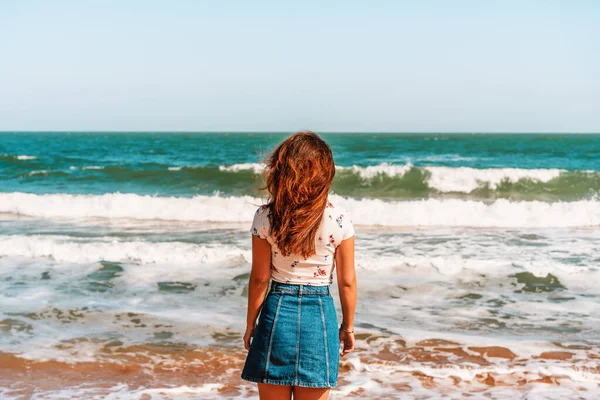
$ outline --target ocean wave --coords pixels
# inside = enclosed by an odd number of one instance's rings
[[[431,174],[428,180],[429,186],[441,192],[457,192],[470,193],[479,187],[483,184],[494,190],[503,182],[508,182],[515,183],[522,180],[528,180],[545,183],[559,177],[562,171],[557,169],[527,169],[505,168],[479,169],[464,167],[453,168],[445,167],[427,167],[424,169]]]
[[[110,218],[127,218],[149,220],[161,220],[233,222],[246,221],[251,219],[257,206],[262,204],[262,200],[249,196],[232,197],[210,196],[180,197],[165,197],[135,194],[131,193],[110,193],[101,195],[57,194],[45,194],[41,195],[18,192],[0,193],[0,212],[47,218],[87,218],[91,217]]]
[[[477,182],[485,182],[495,186],[504,180],[515,182],[522,179],[529,179],[544,182],[548,182],[567,170],[555,169],[532,169],[510,168],[493,168],[481,169],[466,167],[452,167],[436,166],[416,167],[410,163],[402,165],[395,165],[387,163],[382,163],[377,165],[367,166],[336,166],[336,170],[354,173],[364,179],[372,179],[378,176],[383,175],[390,177],[401,177],[413,169],[418,169],[430,172],[434,188],[438,188],[441,191],[471,191],[477,187]],[[260,174],[266,165],[257,163],[243,163],[226,166],[219,166],[219,170],[228,172],[251,171]],[[595,171],[583,171],[591,174]]]
[[[204,264],[224,261],[230,259],[246,262],[251,257],[249,253],[233,246],[219,245],[200,245],[191,243],[179,242],[124,241],[111,238],[96,238],[92,241],[82,241],[69,236],[47,235],[9,235],[0,237],[0,257],[15,256],[30,258],[49,258],[56,261],[78,263],[102,261],[124,262],[139,264],[167,263],[188,264]]]
[[[37,156],[25,155],[4,154],[3,154],[0,154],[0,158],[10,159],[14,159],[22,161],[29,160],[33,160],[38,158]]]
[[[378,199],[357,199],[331,195],[334,201],[348,210],[355,224],[405,227],[434,226],[459,227],[571,227],[600,225],[600,200],[587,200],[548,203],[539,201],[517,202],[501,199],[492,202],[452,199],[433,199],[402,201],[385,201]],[[261,200],[252,196],[229,197],[218,196],[168,197],[115,193],[100,195],[49,194],[40,195],[14,192],[0,194],[0,212],[26,215],[45,218],[86,218],[90,217],[213,222],[249,222]]]
[[[36,175],[46,175],[50,172],[47,170],[33,170],[28,173],[29,176]]]
[[[501,182],[517,182],[521,180],[529,180],[541,182],[547,182],[558,177],[565,170],[555,169],[531,169],[509,168],[497,168],[479,169],[467,167],[450,167],[438,166],[416,167],[409,163],[402,165],[394,165],[385,163],[371,166],[361,166],[355,165],[347,167],[337,165],[336,170],[355,174],[365,180],[370,180],[382,175],[389,177],[403,177],[407,172],[416,169],[428,172],[426,180],[430,187],[441,192],[458,192],[469,193],[481,186],[481,184],[486,184],[492,189],[496,189]],[[219,170],[235,172],[246,170],[250,170],[256,173],[260,173],[264,167],[264,164],[252,163],[219,166]]]
[[[483,157],[470,157],[462,156],[459,154],[434,154],[425,156],[419,157],[414,159],[416,160],[426,162],[460,162],[469,161],[469,162],[486,159]]]
[[[338,166],[332,189],[338,195],[360,198],[398,199],[455,198],[469,200],[485,200],[504,199],[530,201],[569,201],[590,199],[600,195],[600,171],[574,171],[557,169],[486,168],[435,166],[416,166],[412,164],[382,164],[367,166]],[[134,192],[144,192],[171,193],[181,195],[223,193],[229,195],[256,195],[258,187],[262,186],[259,176],[265,165],[258,163],[246,163],[227,165],[171,165],[149,163],[141,165],[123,165],[103,166],[93,165],[71,166],[68,170],[52,169],[41,166],[25,171],[15,170],[14,179],[34,176],[36,182],[50,185],[61,184],[65,191],[72,191],[70,185],[78,186],[83,181],[92,186],[112,185],[117,190],[125,185],[135,188]]]
[[[439,197],[451,194],[457,197],[476,199],[489,199],[504,198],[518,200],[542,200],[546,201],[586,199],[600,193],[600,171],[570,171],[559,169],[486,168],[482,169],[467,167],[425,166],[415,166],[410,163],[399,165],[382,163],[377,165],[367,166],[336,166],[337,173],[333,185],[334,191],[342,195],[357,197],[388,198],[402,198]],[[246,163],[219,167],[219,171],[236,172],[246,171],[258,174],[264,169],[264,164]]]
[[[383,163],[378,165],[370,166],[363,167],[355,165],[350,167],[336,166],[336,171],[346,171],[350,172],[359,176],[363,179],[372,179],[380,175],[395,176],[402,177],[409,171],[414,167],[410,162],[404,165],[392,165],[387,163]]]
[[[406,227],[431,226],[440,226],[453,227],[457,226],[472,227],[522,227],[527,228],[593,226],[600,225],[600,201],[588,200],[572,202],[559,202],[549,203],[537,201],[523,202],[515,202],[503,199],[499,199],[491,203],[469,200],[447,199],[435,199],[387,202],[377,199],[346,199],[340,203],[348,209],[354,221],[359,224]]]
[[[228,166],[219,166],[219,171],[234,172],[247,171],[251,171],[256,174],[261,174],[264,169],[265,165],[258,163],[243,163],[241,164],[235,164]]]
[[[79,170],[77,169],[84,170],[101,170],[105,168],[104,166],[99,166],[92,165],[88,166],[80,166],[82,167],[74,166],[70,166],[69,169],[72,170]]]
[[[49,179],[53,179],[59,177],[64,177],[69,176],[69,172],[61,170],[48,170],[45,169],[41,170],[32,170],[26,173],[18,175],[20,179],[33,179],[41,181],[46,181]]]

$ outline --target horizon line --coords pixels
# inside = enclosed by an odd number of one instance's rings
[[[0,134],[3,133],[200,133],[204,134],[217,133],[259,133],[280,134],[299,132],[304,130],[213,130],[75,130],[69,129],[67,130],[0,130]],[[468,134],[549,134],[600,134],[600,131],[585,131],[581,132],[575,131],[356,131],[334,130],[327,131],[311,130],[316,133],[329,134],[335,133],[358,134]]]

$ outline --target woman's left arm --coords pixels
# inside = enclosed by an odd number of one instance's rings
[[[270,281],[271,249],[269,242],[265,239],[252,235],[252,267],[248,284],[248,300],[247,321],[246,330],[244,336],[244,347],[249,351],[250,341],[255,331],[257,317],[262,307]]]

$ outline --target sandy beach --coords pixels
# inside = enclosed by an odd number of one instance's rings
[[[600,380],[600,348],[556,344],[556,350],[524,356],[500,346],[477,347],[440,339],[429,339],[410,344],[401,339],[391,340],[382,336],[363,333],[359,335],[357,354],[342,362],[340,370],[340,386],[332,391],[332,398],[438,398],[507,398],[527,393],[548,398],[595,398]],[[244,351],[231,346],[240,339],[239,333],[231,333],[217,338],[217,344],[203,348],[180,345],[152,345],[123,347],[116,343],[95,348],[94,353],[97,360],[76,362],[28,360],[13,354],[0,353],[0,384],[4,388],[1,395],[16,399],[43,398],[58,398],[59,393],[67,398],[84,399],[117,396],[142,399],[217,398],[254,398],[258,395],[255,386],[239,379],[239,372],[245,356]],[[94,345],[87,339],[78,344],[81,347]]]

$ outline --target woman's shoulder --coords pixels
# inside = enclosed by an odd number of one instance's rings
[[[255,212],[251,228],[251,233],[260,238],[266,239],[268,235],[269,229],[269,218],[268,220],[269,208],[266,204],[258,207]]]
[[[270,211],[268,204],[263,204],[257,208],[254,216],[254,220],[263,222],[264,224],[268,224]]]
[[[350,216],[348,210],[344,207],[340,205],[336,202],[329,200],[328,201],[325,209],[324,218],[329,220],[334,221],[341,227],[342,225],[342,221],[346,221],[351,224]]]
[[[326,212],[333,213],[339,213],[346,214],[348,213],[347,209],[340,205],[336,202],[329,199],[328,200],[325,208]]]
[[[261,205],[257,208],[255,213],[257,214],[261,214],[268,215],[269,211],[269,207],[268,204],[265,204]]]
[[[332,201],[328,200],[324,217],[325,225],[330,232],[330,242],[336,245],[347,238],[354,235],[354,230],[352,221],[348,212],[344,207],[339,205]]]

